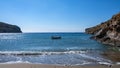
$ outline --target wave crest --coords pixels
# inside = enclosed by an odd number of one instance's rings
[[[0,55],[54,55],[67,54],[75,54],[86,53],[88,51],[72,51],[58,52],[46,52],[32,51],[0,51]]]

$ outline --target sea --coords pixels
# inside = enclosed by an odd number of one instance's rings
[[[103,64],[112,64],[112,61],[108,59],[107,59],[102,55],[101,54],[111,48],[109,47],[111,46],[107,46],[100,43],[94,40],[90,39],[91,35],[85,33],[79,32],[81,33],[66,33],[62,32],[64,33],[0,33],[0,63],[27,63],[44,64],[48,64],[65,65],[86,65]],[[54,39],[50,38],[53,36],[59,36],[62,38],[60,39]]]

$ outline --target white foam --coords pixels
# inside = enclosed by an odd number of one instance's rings
[[[72,51],[58,52],[48,52],[34,51],[0,51],[0,54],[3,55],[53,55],[66,54],[76,54],[85,53],[87,51]]]
[[[89,59],[96,60],[100,60],[100,58],[96,58],[85,54],[81,54],[81,56]]]
[[[100,64],[109,65],[113,65],[111,63],[105,62],[97,62]]]
[[[27,61],[10,61],[3,64],[8,64],[19,63],[31,63]]]
[[[118,65],[120,65],[120,62],[115,63]]]

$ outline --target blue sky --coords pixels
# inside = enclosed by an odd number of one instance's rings
[[[120,0],[0,0],[0,21],[20,26],[23,32],[83,32],[85,28],[91,27],[101,23],[111,18],[111,16],[119,12],[120,12]]]

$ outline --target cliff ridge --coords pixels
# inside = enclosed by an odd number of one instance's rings
[[[111,19],[100,24],[96,26],[89,28],[88,27],[85,31],[86,33],[94,35],[90,38],[92,38],[99,41],[100,42],[104,44],[108,44],[114,46],[120,46],[120,13],[119,13],[115,15],[113,15]]]

